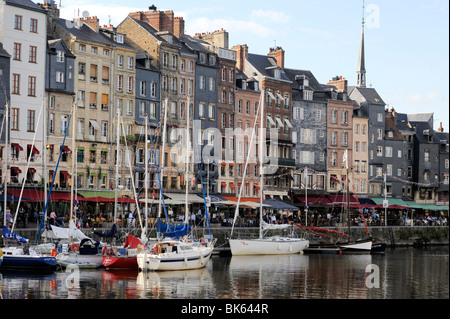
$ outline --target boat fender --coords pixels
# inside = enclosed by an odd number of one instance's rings
[[[0,257],[3,256],[3,252],[1,248],[0,251]]]
[[[53,257],[56,257],[57,255],[57,250],[56,249],[52,249],[51,252],[51,254],[49,254]]]
[[[72,244],[70,247],[70,251],[75,251],[75,250],[79,251],[79,245],[77,244]]]
[[[102,255],[105,255],[107,251],[107,246],[105,246],[107,245],[103,246],[102,251]]]

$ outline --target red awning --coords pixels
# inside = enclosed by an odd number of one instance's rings
[[[61,175],[62,173],[63,175],[66,179],[70,179],[71,177],[70,173],[69,173],[66,171],[61,171]]]
[[[68,147],[68,146],[63,145],[62,147],[62,151],[68,154],[72,154],[72,152]]]
[[[118,198],[117,201],[119,203],[133,203],[137,202],[133,199],[125,197],[120,197],[122,198]],[[111,199],[114,201],[115,201],[115,199]]]
[[[255,188],[259,190],[260,188],[260,186],[258,185],[254,185]]]
[[[226,182],[223,182],[221,183],[222,187],[226,187],[227,183],[226,185]]]
[[[307,199],[306,196],[296,196],[296,197],[300,202],[305,203],[307,202],[309,204],[330,204],[332,203],[330,199],[326,196],[307,196]]]
[[[346,206],[347,204],[347,198],[345,194],[329,194],[328,197],[331,202],[330,205],[341,206]],[[349,195],[349,204],[357,204],[357,200],[356,199],[353,195]]]
[[[40,190],[32,189],[24,189],[22,195],[22,199],[23,201],[42,202],[44,201],[44,192]],[[20,197],[21,189],[8,189],[8,194],[16,197]]]
[[[21,144],[16,143],[12,143],[11,146],[17,150],[19,151],[23,151],[23,148],[19,145]]]
[[[38,155],[39,153],[39,151],[35,146],[31,145],[27,145],[28,147],[28,149],[30,149],[33,155]]]
[[[235,187],[234,183],[229,183],[229,184],[231,188],[231,189],[235,189]]]
[[[32,173],[36,173],[36,169],[34,168],[28,168],[28,172],[34,174]]]
[[[13,172],[18,174],[22,172],[18,167],[11,167],[11,169]]]
[[[258,198],[247,198],[241,197],[241,203],[244,202],[252,202],[259,203],[260,199]],[[232,196],[222,196],[227,200],[236,202],[238,201],[238,197]]]

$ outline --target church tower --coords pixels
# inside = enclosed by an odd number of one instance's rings
[[[364,28],[365,24],[364,17],[364,12],[365,6],[363,0],[363,14],[362,23],[361,40],[359,57],[359,61],[357,71],[357,87],[360,87],[365,88],[366,86],[366,78],[365,59],[364,38]]]

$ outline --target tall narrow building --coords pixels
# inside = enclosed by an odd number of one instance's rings
[[[363,16],[362,20],[361,39],[360,50],[359,57],[359,61],[357,71],[357,87],[360,87],[365,88],[366,86],[366,79],[365,58],[364,37],[364,27],[365,23],[364,18],[364,4],[363,7]]]

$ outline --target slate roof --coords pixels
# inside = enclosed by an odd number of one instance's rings
[[[252,66],[260,72],[262,76],[270,77],[275,78],[275,74],[274,70],[279,68],[277,65],[276,59],[273,57],[265,55],[260,55],[248,53],[247,60]],[[280,80],[291,82],[291,81],[285,72],[282,69],[281,76]]]
[[[416,136],[420,144],[421,143],[429,143],[428,139],[427,138],[428,134],[429,134],[433,135],[432,143],[439,143],[439,138],[435,133],[432,126],[427,122],[421,121],[410,121],[411,125],[415,128]]]
[[[0,56],[8,58],[12,56],[8,54],[8,53],[3,47],[2,43],[0,41]]]
[[[8,5],[19,7],[21,8],[30,10],[43,13],[46,14],[46,13],[45,9],[42,8],[36,4],[32,1],[28,0],[5,0],[5,3]]]
[[[397,129],[401,132],[413,134],[414,133],[414,129],[413,128],[409,126],[408,115],[409,114],[401,113],[396,113],[397,115]]]
[[[309,86],[312,90],[317,91],[323,91],[323,87],[322,86],[317,80],[311,71],[307,70],[301,70],[284,68],[286,69],[284,70],[286,74],[293,83],[293,88],[298,88],[297,83],[299,83],[295,79],[296,75],[302,75],[306,76],[309,80]]]
[[[373,105],[381,105],[385,106],[386,104],[375,89],[373,88],[365,88],[349,86],[348,89],[349,94],[353,94],[354,89],[355,90],[359,92],[366,102]]]
[[[156,33],[160,32],[159,31],[146,22],[127,16],[126,20],[127,19],[130,19],[140,26],[159,41],[166,43],[168,42]]]
[[[48,37],[48,49],[55,54],[56,54],[56,50],[60,44],[62,45],[65,51],[65,56],[68,57],[75,58],[75,54],[74,56],[71,51],[67,48],[67,46],[63,40],[61,39],[54,39],[50,37]]]
[[[111,46],[117,45],[118,44],[100,32],[95,31],[84,23],[82,23],[80,28],[75,27],[75,23],[73,21],[62,19],[61,18],[56,20],[56,23],[63,29],[77,38],[87,41],[98,43]]]

